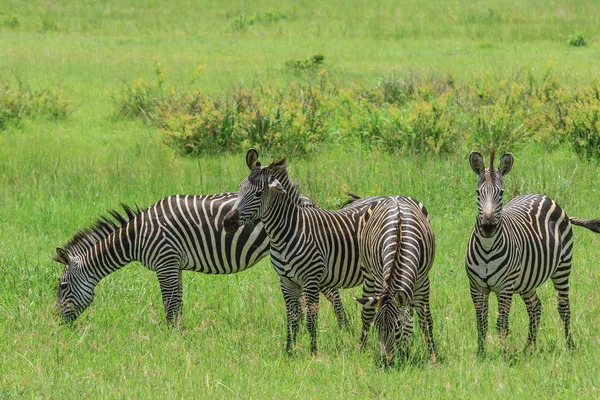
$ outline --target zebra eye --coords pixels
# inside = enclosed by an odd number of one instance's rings
[[[68,282],[64,281],[65,282],[61,282],[60,285],[63,289],[64,288],[68,286]]]
[[[255,193],[255,197],[261,197],[263,193],[263,190],[260,190]]]

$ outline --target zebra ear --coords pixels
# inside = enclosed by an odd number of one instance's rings
[[[281,184],[277,179],[273,179],[269,184],[269,188],[272,189],[273,189],[279,192],[286,193],[286,191]]]
[[[65,265],[69,265],[70,259],[68,254],[66,250],[60,247],[56,247],[56,254],[53,258],[53,260],[60,263]]]
[[[258,152],[253,148],[251,148],[248,152],[246,156],[246,163],[247,165],[250,170],[254,170],[256,167],[261,165],[259,161],[258,160]]]
[[[353,298],[359,303],[364,306],[376,306],[378,303],[378,299],[377,297],[373,297],[355,298],[357,297]]]
[[[508,174],[512,168],[514,159],[512,153],[506,153],[501,157],[500,162],[498,169],[501,174],[504,175]]]
[[[470,165],[473,171],[478,175],[480,175],[485,169],[485,167],[482,155],[478,152],[474,151],[471,151],[469,159]]]

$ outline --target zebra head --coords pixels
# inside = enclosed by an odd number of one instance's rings
[[[513,164],[513,156],[510,152],[501,156],[499,168],[495,169],[493,165],[494,163],[495,150],[493,150],[490,157],[490,164],[489,168],[485,168],[482,155],[478,152],[472,151],[469,159],[472,170],[479,176],[477,187],[478,209],[476,228],[484,238],[491,238],[496,233],[501,223],[504,188],[504,184],[503,177],[510,172]]]
[[[56,250],[56,255],[53,259],[58,262],[64,264],[65,268],[59,280],[57,300],[56,307],[61,317],[64,322],[72,322],[90,305],[94,297],[94,289],[95,285],[88,278],[83,269],[79,264],[79,257],[74,257],[68,254],[66,250],[58,246]]]
[[[357,298],[354,299],[364,306],[375,306],[377,309],[374,320],[374,326],[378,333],[379,357],[384,366],[392,366],[397,353],[401,348],[408,330],[412,333],[412,320],[409,327],[405,325],[410,322],[406,320],[406,313],[408,310],[404,296],[392,296],[388,294],[375,297]]]
[[[265,209],[267,209],[273,197],[274,193],[286,193],[279,180],[274,177],[273,172],[278,168],[285,167],[285,159],[266,167],[262,167],[258,159],[258,152],[254,149],[250,149],[247,154],[246,159],[246,163],[250,171],[249,176],[240,183],[237,200],[231,209],[224,218],[224,227],[227,233],[233,233],[240,227],[251,221],[260,219]]]

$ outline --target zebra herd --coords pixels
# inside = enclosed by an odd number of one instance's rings
[[[353,198],[340,210],[323,210],[302,195],[288,173],[285,159],[262,167],[255,150],[251,148],[245,159],[251,174],[239,184],[239,192],[199,196],[174,195],[164,198],[144,211],[123,205],[124,212],[111,211],[88,228],[77,232],[64,247],[57,247],[54,260],[65,265],[58,287],[57,308],[63,321],[73,321],[91,304],[96,286],[101,279],[133,261],[138,261],[157,274],[167,321],[174,324],[182,317],[182,270],[212,274],[231,274],[247,270],[268,254],[279,277],[287,315],[286,351],[292,352],[304,309],[313,354],[317,352],[317,321],[320,292],[332,303],[339,326],[347,325],[347,319],[338,290],[362,285],[363,297],[355,299],[362,305],[361,350],[365,344],[370,326],[374,324],[379,336],[379,355],[384,364],[392,364],[396,356],[406,356],[413,331],[413,314],[415,310],[432,361],[437,359],[429,297],[430,293],[429,274],[435,256],[435,242],[426,208],[417,200],[405,196]],[[534,348],[542,304],[534,291],[550,277],[557,292],[558,308],[569,348],[573,345],[570,330],[569,281],[572,260],[572,223],[600,233],[600,220],[585,220],[569,217],[553,200],[541,195],[518,196],[503,207],[504,177],[511,169],[514,157],[509,153],[502,155],[498,168],[494,168],[494,151],[487,169],[480,153],[471,152],[469,165],[478,176],[477,192],[478,212],[467,250],[466,269],[476,313],[479,353],[483,353],[486,334],[489,292],[495,292],[498,298],[499,313],[497,329],[502,342],[508,334],[508,317],[513,294],[519,294],[525,302],[530,320],[527,348]]]

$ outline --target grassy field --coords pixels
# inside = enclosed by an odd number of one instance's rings
[[[533,356],[521,353],[527,334],[527,316],[522,301],[516,297],[510,319],[509,351],[504,354],[494,331],[496,302],[492,297],[488,357],[477,360],[475,318],[464,270],[464,253],[475,218],[475,177],[467,163],[467,155],[438,158],[380,154],[360,149],[331,149],[305,159],[289,159],[291,174],[301,183],[301,191],[327,208],[338,207],[347,189],[362,195],[404,194],[420,199],[429,209],[437,242],[436,260],[432,272],[432,310],[441,363],[428,365],[422,335],[417,328],[408,365],[386,372],[374,366],[375,334],[364,353],[357,352],[361,309],[352,299],[359,289],[342,291],[343,301],[352,321],[350,330],[338,330],[332,308],[322,301],[319,323],[319,355],[310,357],[306,329],[301,330],[295,356],[285,355],[285,313],[277,278],[266,260],[247,272],[226,277],[184,273],[184,330],[172,330],[166,325],[156,276],[139,265],[131,265],[106,278],[98,286],[94,303],[72,327],[60,326],[52,311],[61,267],[51,261],[54,250],[108,209],[117,208],[120,202],[147,207],[167,194],[233,191],[246,175],[244,154],[217,154],[200,159],[181,158],[163,144],[161,133],[141,122],[119,118],[110,97],[128,81],[152,78],[154,62],[161,62],[173,84],[219,92],[241,83],[289,81],[297,78],[282,66],[287,59],[303,59],[322,52],[330,72],[346,82],[371,82],[389,73],[451,74],[464,83],[481,73],[504,78],[549,68],[565,83],[587,85],[599,80],[598,46],[600,9],[593,1],[482,2],[384,1],[377,5],[357,0],[341,5],[313,1],[291,2],[183,2],[117,2],[110,0],[89,5],[78,2],[7,1],[0,8],[0,81],[40,90],[60,87],[71,102],[67,119],[29,118],[0,131],[0,398],[308,398],[407,398],[516,398],[592,398],[600,396],[600,333],[599,254],[600,236],[576,227],[571,301],[575,351],[566,351],[552,286],[546,283],[539,291],[543,307],[538,350]],[[551,195],[572,217],[599,218],[600,166],[580,161],[569,147],[548,153],[543,147],[512,148],[516,164],[506,179],[506,198],[531,192]],[[568,40],[576,32],[585,36],[589,47],[569,47]],[[263,162],[283,155],[264,154]]]

